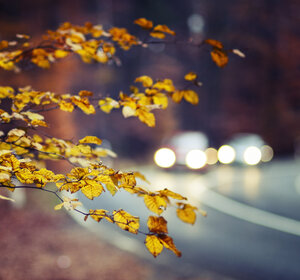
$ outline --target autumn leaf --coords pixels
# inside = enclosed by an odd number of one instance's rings
[[[191,90],[184,90],[183,92],[183,96],[186,101],[194,105],[197,105],[199,101],[199,99],[198,95],[195,91]]]
[[[153,30],[155,32],[161,32],[169,34],[174,36],[175,34],[176,33],[167,26],[165,25],[156,25]]]
[[[192,81],[196,79],[197,79],[197,74],[193,72],[190,72],[184,76],[184,79],[188,81]]]
[[[174,243],[172,238],[170,236],[166,235],[159,235],[158,237],[160,242],[162,243],[164,247],[172,251],[177,257],[181,257],[181,253],[176,247]]]
[[[223,49],[223,44],[219,41],[212,39],[207,39],[204,41],[205,43],[217,48],[222,49]]]
[[[156,32],[152,31],[154,32],[150,32],[150,36],[155,37],[153,38],[163,39],[167,36],[162,32],[154,31]]]
[[[136,234],[138,233],[139,225],[139,217],[137,217],[133,216],[127,212],[123,210],[119,210],[117,211],[113,211],[114,222],[122,229],[130,232]]]
[[[89,211],[90,216],[96,221],[99,222],[104,218],[106,217],[106,213],[109,211],[102,209],[92,210],[91,208]]]
[[[93,144],[101,145],[102,141],[102,140],[95,136],[87,136],[79,140],[79,143],[82,144],[86,143]]]
[[[145,75],[143,76],[137,77],[135,80],[135,82],[141,82],[144,87],[151,87],[153,85],[153,81],[151,77]]]
[[[145,245],[146,247],[153,256],[156,257],[161,253],[164,247],[157,236],[153,235],[147,235],[145,241]]]
[[[170,197],[174,199],[181,200],[187,200],[187,198],[182,196],[182,195],[179,194],[167,189],[166,187],[164,190],[160,190],[159,193],[162,195]]]
[[[158,195],[144,195],[144,202],[148,209],[153,212],[159,215],[163,212],[167,205],[166,200],[160,196]]]
[[[88,180],[88,183],[86,180],[86,184],[85,186],[81,188],[81,192],[88,198],[92,200],[96,197],[100,196],[104,189],[101,183],[90,180]]]
[[[177,103],[180,103],[184,95],[184,92],[180,90],[175,91],[172,95],[172,100]]]
[[[228,62],[228,57],[225,51],[218,49],[215,48],[215,49],[211,51],[211,55],[212,59],[216,64],[216,65],[220,67],[224,67]]]
[[[148,20],[145,18],[141,18],[137,19],[133,22],[136,24],[140,26],[145,29],[152,29],[153,25],[153,22],[149,20]]]
[[[154,114],[144,109],[141,108],[136,110],[136,114],[141,122],[145,123],[146,124],[150,127],[154,127],[155,125],[155,118]]]
[[[195,210],[197,210],[197,207],[192,206],[188,204],[182,203],[177,203],[177,204],[179,207],[176,212],[179,219],[186,223],[193,224],[195,223],[196,219],[196,215]]]
[[[149,216],[148,220],[147,225],[149,229],[149,231],[160,234],[162,233],[167,234],[168,232],[167,225],[167,221],[162,217]]]
[[[74,210],[75,209],[79,206],[82,206],[82,203],[77,200],[79,199],[71,199],[67,197],[63,197],[63,202],[59,204],[54,207],[55,210],[59,210],[63,207],[68,211]]]

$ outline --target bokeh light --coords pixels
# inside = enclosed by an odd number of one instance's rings
[[[233,162],[235,158],[236,154],[235,150],[230,146],[228,145],[224,145],[220,147],[218,151],[218,158],[221,163],[225,164],[229,164]]]
[[[244,152],[243,157],[245,163],[249,165],[255,165],[259,163],[261,159],[262,153],[261,155],[261,150],[257,147],[253,146],[249,146]]]
[[[192,169],[199,169],[205,166],[207,158],[205,152],[204,152],[200,150],[192,150],[187,153],[185,161],[187,166]]]
[[[154,156],[154,160],[156,164],[160,167],[164,168],[168,168],[174,165],[176,158],[175,154],[171,149],[167,148],[162,148],[158,150],[157,150]]]

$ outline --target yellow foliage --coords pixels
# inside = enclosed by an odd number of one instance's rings
[[[119,210],[117,211],[113,211],[113,218],[115,223],[122,229],[130,232],[136,234],[138,233],[139,225],[139,217],[132,216],[132,215],[127,212],[123,210]]]
[[[101,183],[93,181],[94,180],[85,180],[84,183],[85,185],[81,188],[81,192],[88,198],[92,200],[96,197],[100,196],[101,194],[104,190],[103,185],[102,187]]]
[[[93,144],[101,145],[102,141],[102,140],[95,136],[87,136],[79,140],[79,143],[82,144],[86,143]]]
[[[149,229],[149,231],[156,233],[161,234],[161,233],[166,234],[168,233],[167,225],[167,221],[162,217],[149,216],[148,220],[147,225]]]
[[[160,196],[161,195],[149,194],[151,195],[146,194],[145,196],[144,194],[144,202],[148,209],[153,212],[159,215],[166,209],[167,205],[166,199]]]
[[[141,82],[144,87],[151,87],[153,85],[153,81],[151,77],[145,75],[143,76],[137,77],[135,80],[135,82]]]
[[[153,235],[147,235],[145,241],[145,245],[146,247],[153,256],[156,257],[161,253],[164,247],[160,241],[160,240],[157,236]]]
[[[144,18],[141,18],[137,19],[133,22],[136,24],[140,26],[145,29],[152,29],[153,25],[153,22]]]
[[[188,81],[192,81],[196,79],[197,79],[197,74],[193,72],[190,72],[184,76],[184,79]]]
[[[89,212],[90,216],[96,221],[99,222],[104,218],[106,217],[108,211],[103,209],[99,209],[95,210],[90,209]]]
[[[178,218],[182,220],[183,222],[187,223],[194,224],[196,220],[196,215],[195,210],[197,210],[197,207],[192,206],[188,204],[182,203],[177,203],[179,207],[177,210],[177,214]]]
[[[211,56],[213,61],[220,67],[224,67],[228,62],[228,56],[225,52],[225,51],[218,49],[213,49],[215,50],[211,51]]]

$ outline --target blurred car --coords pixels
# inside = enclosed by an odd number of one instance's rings
[[[273,149],[268,145],[264,141],[259,135],[255,134],[243,133],[239,133],[241,134],[236,134],[233,138],[224,145],[219,148],[218,153],[218,159],[221,163],[225,164],[229,164],[233,163],[251,165],[256,165],[262,162],[266,162],[270,161],[273,157]]]
[[[208,148],[209,140],[207,136],[204,133],[196,131],[189,131],[187,132],[181,132],[176,134],[170,138],[164,140],[160,148],[155,152],[154,157],[154,161],[156,165],[162,168],[181,167],[192,169],[203,169],[207,165],[209,157],[211,157],[212,151],[210,150],[206,152]],[[217,153],[215,149],[215,158]]]

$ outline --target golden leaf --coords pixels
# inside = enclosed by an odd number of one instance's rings
[[[137,77],[135,80],[135,82],[141,82],[144,87],[151,87],[153,85],[153,81],[151,77],[145,75],[143,76]]]
[[[177,257],[181,257],[181,253],[176,247],[174,243],[172,238],[170,236],[164,235],[159,235],[159,240],[163,245],[166,248],[170,250],[175,253],[175,254]]]
[[[190,72],[184,76],[184,79],[188,81],[192,81],[196,79],[197,79],[197,74],[193,72]]]
[[[160,32],[150,32],[150,36],[155,37],[153,38],[164,39],[166,37],[164,33]]]
[[[149,229],[149,231],[156,233],[168,233],[167,225],[167,221],[162,217],[149,216],[148,220],[147,225]]]
[[[223,44],[219,41],[212,39],[207,39],[204,41],[205,43],[217,48],[222,49],[223,49]]]
[[[140,26],[145,29],[152,29],[153,25],[153,22],[149,20],[148,20],[145,18],[141,18],[137,19],[133,22],[136,24]]]
[[[176,90],[178,91],[175,91],[172,95],[172,100],[177,103],[180,103],[184,95],[184,92],[182,91]]]
[[[218,65],[216,66],[223,67],[228,63],[228,57],[226,53],[225,52],[225,51],[218,49],[214,49],[212,52],[211,50],[211,54],[212,60]]]
[[[161,253],[164,247],[157,236],[153,235],[147,235],[145,241],[145,245],[146,247],[153,256],[156,257]]]
[[[90,104],[88,99],[86,97],[82,97],[82,98],[78,96],[72,96],[71,99],[73,103],[81,109],[84,113],[89,114],[95,114],[95,110],[94,106]]]
[[[56,58],[62,58],[66,57],[69,53],[69,52],[62,50],[58,50],[60,49],[56,50],[55,50],[54,54]]]
[[[54,207],[55,210],[59,210],[63,207],[68,211],[70,211],[76,209],[76,207],[81,206],[82,206],[82,203],[77,200],[79,199],[71,199],[67,197],[63,197],[63,202],[59,204]]]
[[[117,211],[113,211],[114,222],[122,229],[130,232],[136,234],[138,233],[139,225],[139,217],[137,217],[133,216],[127,212],[123,210],[119,210]]]
[[[192,206],[188,204],[182,203],[178,203],[179,207],[176,212],[179,219],[186,223],[194,224],[196,219],[196,214],[194,210],[197,210],[197,207]]]
[[[106,113],[110,113],[110,111],[114,108],[118,108],[120,107],[119,103],[115,100],[111,98],[107,97],[104,99],[99,100],[98,106],[99,104],[100,109]]]
[[[59,106],[62,111],[71,112],[73,112],[74,108],[74,105],[72,103],[64,101],[65,100],[61,100],[59,103]]]
[[[132,107],[128,106],[124,106],[122,110],[122,113],[125,118],[132,117],[130,116],[135,116],[136,112]]]
[[[191,90],[184,90],[183,93],[184,99],[188,102],[194,105],[197,105],[199,101],[199,99],[198,95],[195,91]]]
[[[187,200],[187,198],[182,196],[182,195],[179,194],[167,189],[166,187],[164,190],[160,190],[159,193],[166,196],[170,197],[174,199],[181,200]]]
[[[162,109],[166,109],[168,105],[168,99],[166,95],[162,93],[158,93],[153,96],[153,100],[154,104],[159,105]]]
[[[37,113],[29,112],[31,111],[28,111],[24,112],[21,114],[26,116],[31,120],[44,120],[44,116],[41,115]]]
[[[91,208],[89,211],[90,216],[96,221],[99,222],[104,218],[106,217],[106,213],[109,211],[102,209],[92,210]]]
[[[104,189],[102,185],[98,182],[97,182],[90,180],[89,179],[88,184],[81,188],[81,192],[88,198],[92,200],[93,200],[93,198],[100,196]]]
[[[144,202],[147,208],[151,211],[159,215],[163,212],[167,205],[165,199],[158,195],[146,195],[148,194],[144,195]]]
[[[153,31],[158,32],[162,32],[167,33],[174,36],[175,34],[176,33],[167,26],[165,25],[158,25],[154,27]]]
[[[137,117],[138,115],[139,120],[146,124],[150,127],[154,127],[155,125],[155,118],[154,114],[148,111],[141,108],[139,109],[136,110]]]
[[[95,136],[87,136],[79,140],[79,143],[82,144],[87,143],[101,145],[102,141],[102,140]]]
[[[168,92],[172,92],[176,89],[175,88],[173,84],[172,80],[168,79],[164,79],[163,81],[159,81],[154,84],[153,87],[154,88],[161,90],[164,90]]]

